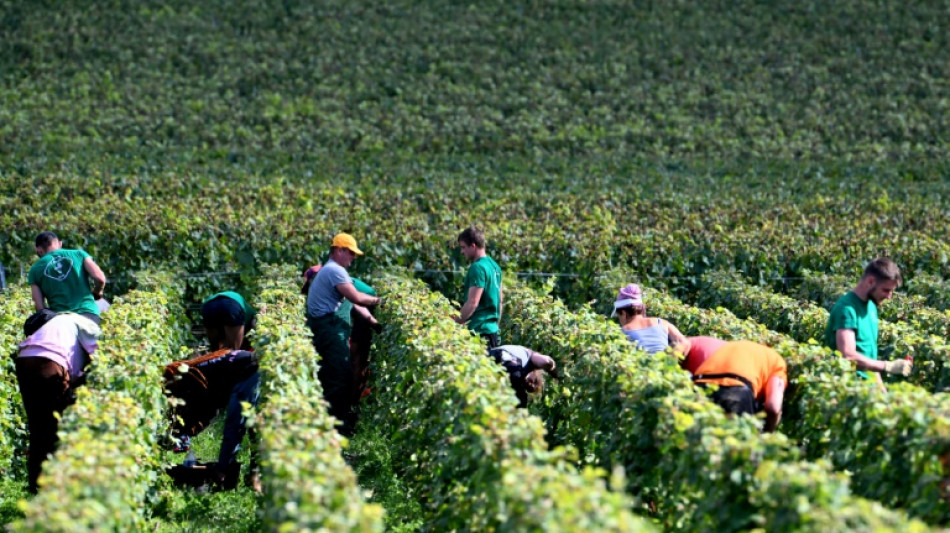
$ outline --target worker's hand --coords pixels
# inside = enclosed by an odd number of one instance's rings
[[[909,376],[913,366],[912,361],[902,359],[900,360],[886,361],[884,371],[891,374],[899,374],[903,376]]]

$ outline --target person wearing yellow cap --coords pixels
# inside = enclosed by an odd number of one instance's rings
[[[343,423],[340,433],[351,434],[356,423],[352,408],[355,386],[350,357],[349,340],[352,326],[338,316],[337,312],[345,298],[357,306],[371,307],[381,304],[381,298],[358,291],[347,271],[355,258],[363,253],[358,247],[355,238],[345,233],[338,233],[332,240],[329,258],[313,279],[307,294],[307,323],[313,334],[313,345],[321,359],[318,376],[324,391],[324,396],[330,405],[330,413]]]

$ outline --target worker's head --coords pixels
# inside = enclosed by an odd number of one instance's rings
[[[470,261],[477,259],[480,252],[484,252],[486,244],[486,240],[483,231],[478,227],[473,225],[461,232],[457,239],[459,247],[463,255]]]
[[[303,271],[302,276],[304,281],[301,289],[301,293],[306,295],[308,292],[314,278],[321,268],[321,265],[316,265],[309,267]]]
[[[858,287],[866,295],[868,299],[878,304],[892,297],[895,290],[901,285],[902,280],[899,267],[894,261],[886,257],[881,257],[874,260],[867,265]]]
[[[333,239],[331,245],[330,258],[345,268],[349,268],[356,256],[364,254],[357,246],[355,238],[348,234],[344,233],[338,233]]]
[[[636,284],[629,284],[620,290],[614,304],[614,310],[610,317],[617,316],[621,324],[625,324],[637,316],[646,315],[645,306],[643,300],[641,288]]]
[[[44,231],[35,237],[35,251],[38,256],[41,257],[62,247],[61,241],[59,239],[56,234],[50,231]]]
[[[541,369],[537,369],[528,372],[524,379],[525,389],[529,394],[535,394],[541,391],[544,385],[544,377]]]

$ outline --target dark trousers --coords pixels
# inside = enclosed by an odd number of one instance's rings
[[[727,413],[738,414],[756,414],[757,408],[755,398],[751,389],[746,386],[720,386],[711,396],[712,400],[723,408]]]
[[[55,413],[62,413],[64,409],[74,401],[66,369],[53,361],[40,357],[16,358],[16,374],[27,418],[29,436],[28,473],[29,483],[28,490],[32,493],[37,493],[37,482],[43,462],[55,449],[58,439],[57,435],[58,423]]]
[[[319,318],[308,317],[307,323],[313,334],[313,345],[320,357],[318,375],[326,399],[330,407],[330,414],[342,422],[341,434],[352,434],[355,424],[355,416],[352,411],[355,385],[350,355],[349,340],[351,330],[349,325],[333,313]]]
[[[482,334],[481,337],[486,343],[488,350],[490,350],[499,346],[500,346],[500,339],[498,333],[493,333],[489,334]]]
[[[219,472],[225,472],[234,459],[240,447],[240,444],[248,430],[246,426],[247,418],[244,414],[242,403],[248,403],[254,406],[258,405],[260,384],[260,372],[255,372],[251,377],[237,383],[232,387],[228,401],[221,445],[216,467]],[[252,470],[257,466],[257,446],[253,446],[251,453],[251,466]],[[256,445],[258,438],[256,433],[252,428],[250,438]]]

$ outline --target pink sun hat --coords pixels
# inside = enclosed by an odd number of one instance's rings
[[[641,287],[637,284],[629,284],[620,290],[616,299],[611,317],[616,316],[618,308],[619,309],[643,304]]]

